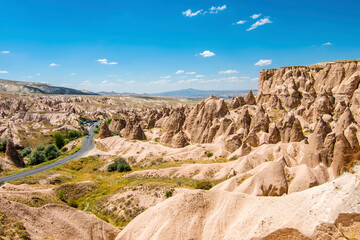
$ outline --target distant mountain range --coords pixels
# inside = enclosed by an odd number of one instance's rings
[[[98,95],[97,93],[93,93],[89,91],[85,90],[79,90],[63,87],[52,86],[51,84],[43,83],[28,82],[18,81],[6,80],[0,79],[0,91],[12,92],[27,93],[51,94],[56,94],[77,95]]]
[[[199,90],[191,88],[187,88],[189,89],[184,89],[175,91],[171,91],[159,93],[151,94],[143,94],[127,93],[105,92],[98,92],[98,94],[103,95],[117,95],[138,96],[154,96],[171,97],[176,98],[197,99],[202,99],[207,98],[212,94],[218,97],[223,98],[230,98],[234,96],[245,95],[250,91],[248,90]],[[253,91],[255,95],[257,94],[257,90],[253,90]]]

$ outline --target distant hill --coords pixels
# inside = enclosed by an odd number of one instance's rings
[[[52,86],[51,84],[43,83],[28,82],[18,81],[6,80],[0,79],[0,91],[12,92],[27,93],[53,94],[79,95],[98,95],[98,94],[90,92],[91,91],[82,90],[78,90],[64,87],[60,87]]]
[[[250,91],[248,90],[199,90],[191,88],[187,88],[189,89],[185,89],[174,91],[164,92],[160,93],[154,94],[151,95],[159,96],[174,97],[178,98],[199,99],[207,98],[208,97],[212,94],[218,97],[223,98],[230,98],[234,96],[245,95]],[[255,95],[257,94],[257,90],[253,90],[253,91]]]
[[[220,98],[230,98],[234,96],[238,96],[240,95],[244,96],[250,91],[248,90],[199,90],[191,88],[187,88],[189,89],[185,89],[174,91],[165,92],[152,94],[147,94],[125,93],[118,93],[113,91],[111,92],[98,92],[98,94],[103,95],[120,95],[133,96],[142,97],[147,96],[147,97],[151,96],[170,97],[176,98],[195,99],[202,99],[207,98],[212,94]],[[258,91],[257,90],[253,90],[254,94],[256,95]]]

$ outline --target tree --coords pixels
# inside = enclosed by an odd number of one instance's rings
[[[31,153],[32,152],[30,147],[27,147],[23,149],[20,153],[23,157],[28,157]]]
[[[60,151],[57,149],[55,145],[51,144],[52,145],[48,145],[45,149],[45,151],[44,151],[46,156],[48,160],[52,160],[57,158],[58,157],[62,155]]]
[[[38,148],[40,145],[30,154],[29,160],[27,164],[30,165],[35,165],[39,164],[48,160],[47,158],[44,149],[43,151],[39,150],[42,147]],[[42,146],[43,148],[43,145]]]
[[[6,151],[7,138],[5,138],[1,140],[1,145],[0,148],[1,146],[1,151],[4,152]]]
[[[65,139],[64,135],[59,132],[56,132],[54,135],[54,141],[57,148],[60,149],[65,145]]]
[[[75,140],[76,139],[81,137],[82,135],[82,133],[78,131],[74,130],[69,130],[66,134],[66,138],[70,140],[71,141]]]

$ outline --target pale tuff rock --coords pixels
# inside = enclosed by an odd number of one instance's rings
[[[109,130],[113,132],[116,131],[120,131],[126,127],[126,120],[124,119],[112,119],[111,123],[109,125]]]
[[[304,137],[301,126],[300,121],[296,118],[292,112],[290,112],[281,119],[276,126],[280,132],[281,140],[283,142],[294,142],[301,141]]]
[[[107,123],[105,121],[101,124],[99,132],[99,138],[102,139],[109,137],[111,137],[111,132],[108,127]]]
[[[246,95],[244,99],[245,103],[246,104],[251,105],[256,104],[256,100],[255,98],[252,90],[251,89],[247,95]]]
[[[268,116],[265,112],[264,108],[261,105],[260,107],[256,113],[251,124],[251,125],[250,129],[254,130],[256,132],[262,131],[264,132],[268,132],[269,128],[270,120]]]
[[[344,131],[350,124],[354,122],[354,118],[352,113],[350,109],[348,108],[345,109],[345,110],[338,120],[336,124],[335,131],[338,134]]]

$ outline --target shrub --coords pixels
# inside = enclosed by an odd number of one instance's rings
[[[61,201],[65,202],[65,196],[63,195],[65,195],[63,191],[61,191],[58,193],[58,197]]]
[[[206,152],[207,157],[209,158],[213,156],[213,153],[211,152]]]
[[[87,128],[86,128],[84,129],[83,130],[83,136],[85,136],[89,135],[89,132]]]
[[[108,171],[111,172],[117,170],[119,172],[123,172],[130,171],[132,170],[130,166],[126,161],[124,158],[118,158],[120,159],[116,159],[113,164],[108,165]]]
[[[238,159],[238,157],[239,156],[235,155],[233,156],[228,160],[233,161]]]
[[[120,131],[114,131],[113,133],[112,131],[112,136],[121,136]]]
[[[81,132],[74,130],[69,130],[65,135],[65,137],[71,141],[72,141],[79,138],[83,135]]]
[[[35,165],[39,164],[48,160],[46,156],[45,151],[42,151],[38,149],[39,145],[30,155],[29,160],[27,164],[30,165]]]
[[[173,191],[169,190],[171,191],[167,191],[165,194],[166,198],[172,197],[173,193]]]
[[[57,148],[60,149],[65,145],[65,139],[64,135],[59,132],[56,132],[54,135],[54,142]]]
[[[0,165],[0,172],[4,171],[3,170],[3,167],[2,169],[3,165],[1,163]]]
[[[206,181],[202,182],[197,183],[195,189],[199,189],[208,190],[212,188],[212,184],[210,182]]]
[[[51,144],[52,145],[48,145],[45,150],[45,154],[48,160],[52,160],[57,158],[62,155],[60,151],[57,149],[55,145]]]
[[[67,203],[68,205],[69,206],[74,208],[78,208],[78,204],[75,200],[71,200]]]
[[[65,152],[69,150],[68,149],[67,147],[63,147],[61,150],[61,152]]]
[[[23,149],[20,153],[23,157],[28,157],[31,153],[32,152],[30,148],[31,147],[27,147]]]
[[[112,120],[111,118],[109,119],[107,119],[106,122],[107,125],[111,125],[110,124]]]
[[[1,140],[1,145],[0,148],[1,146],[1,151],[4,152],[6,151],[7,139],[8,138],[5,138]]]
[[[41,144],[37,146],[35,150],[38,151],[45,151],[45,146],[42,144]]]

